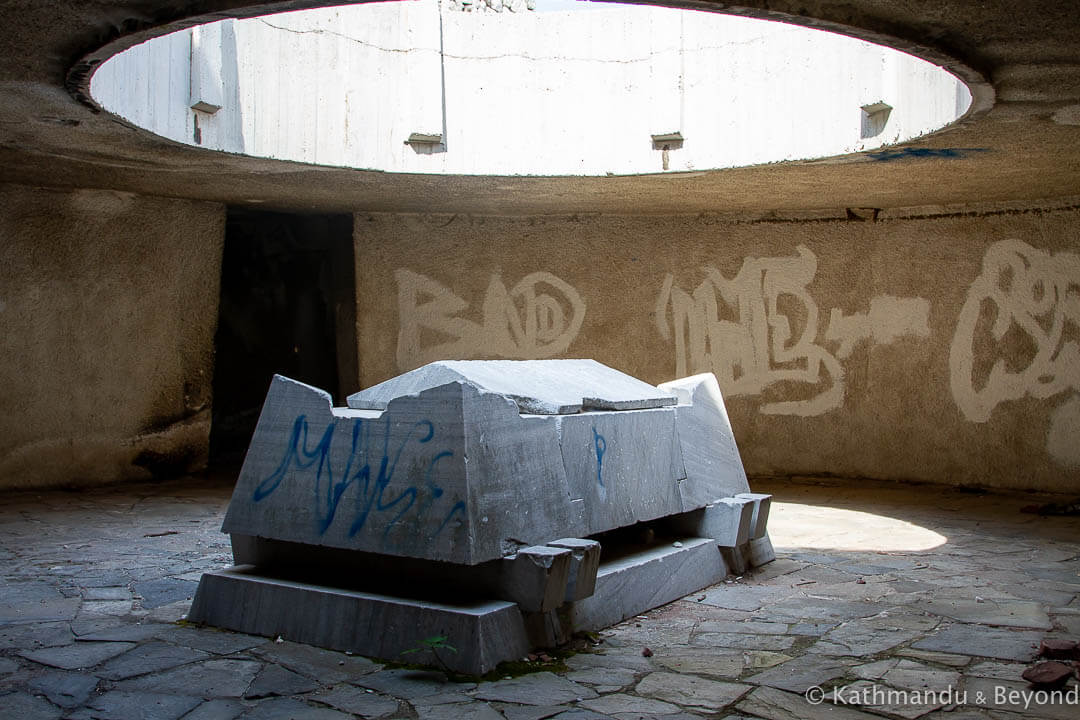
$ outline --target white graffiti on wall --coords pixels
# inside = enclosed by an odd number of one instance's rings
[[[986,422],[998,404],[1027,397],[1043,399],[1080,389],[1080,255],[1067,252],[1053,254],[1012,238],[991,244],[984,257],[981,273],[972,284],[959,317],[950,352],[950,384],[955,401],[965,417],[974,422]],[[1080,420],[1074,397],[1053,414],[1048,449],[1057,459],[1080,463],[1080,451],[1073,449]],[[990,365],[983,381],[980,369]],[[1073,439],[1066,443],[1058,442],[1071,435]],[[999,355],[992,363],[989,352]]]
[[[836,308],[832,309],[825,340],[839,342],[836,354],[839,359],[847,359],[858,345],[864,341],[876,344],[889,344],[904,336],[926,338],[930,337],[929,320],[930,303],[926,299],[915,297],[878,296],[871,299],[868,313],[858,313],[845,317],[842,311]]]
[[[433,278],[403,268],[396,271],[400,328],[397,346],[397,361],[400,369],[411,369],[435,360],[492,357],[514,359],[540,359],[554,356],[566,351],[579,332],[585,315],[585,305],[579,293],[570,285],[551,273],[534,271],[508,290],[498,273],[492,276],[485,293],[478,322],[461,316],[470,304]]]
[[[667,274],[656,305],[655,320],[663,338],[675,344],[676,376],[713,371],[726,395],[758,395],[777,382],[804,385],[806,398],[763,403],[760,413],[817,416],[844,404],[844,369],[839,359],[847,358],[861,342],[887,343],[903,336],[929,337],[929,302],[920,298],[875,297],[868,312],[848,316],[833,308],[823,342],[838,344],[835,353],[819,342],[819,308],[806,288],[816,275],[818,258],[807,247],[799,245],[796,257],[746,258],[735,278],[727,279],[715,268],[704,267],[706,278],[691,294],[675,286],[673,276]]]

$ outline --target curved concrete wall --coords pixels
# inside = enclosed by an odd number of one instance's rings
[[[714,216],[648,216],[510,217],[356,214],[355,226],[360,384],[366,387],[436,358],[590,357],[653,383],[696,372],[713,371],[721,384],[746,468],[751,475],[834,475],[1074,492],[1080,490],[1076,437],[1080,429],[1080,209],[966,206],[953,215],[887,211],[875,222],[823,217],[736,221]],[[90,190],[57,191],[0,185],[6,213],[0,218],[0,379],[4,387],[0,487],[100,482],[198,467],[205,458],[223,217],[221,205]]]
[[[210,420],[211,387],[224,211],[220,205],[96,190],[57,191],[0,184],[0,279],[0,433],[0,487],[88,484],[182,472],[205,466]]]
[[[211,149],[317,164],[402,172],[501,175],[605,175],[720,168],[851,153],[917,137],[947,125],[968,110],[971,94],[955,76],[910,55],[836,34],[785,24],[699,11],[624,5],[581,12],[479,14],[439,10],[437,0],[356,5],[220,22],[150,40],[104,62],[92,78],[91,93],[103,107],[166,138]],[[652,136],[679,133],[683,140],[653,142]],[[439,139],[435,142],[407,143],[413,133]]]
[[[461,178],[350,171],[207,153],[138,132],[81,104],[84,80],[110,38],[126,47],[196,13],[256,13],[243,0],[105,0],[90,2],[8,3],[0,91],[0,177],[13,185],[0,185],[0,409],[0,487],[113,480],[191,463],[205,447],[205,412],[222,222],[222,203],[258,204],[284,211],[356,212],[363,381],[373,383],[423,359],[438,356],[591,356],[656,381],[703,366],[718,368],[748,467],[755,473],[825,473],[1042,488],[1076,494],[1077,281],[1080,157],[1080,64],[1074,62],[1079,19],[1072,1],[1046,0],[1036,12],[1018,13],[1016,2],[900,3],[884,0],[806,3],[789,0],[744,0],[752,13],[809,13],[808,23],[839,24],[867,37],[890,34],[978,83],[977,67],[989,82],[976,86],[981,113],[927,140],[868,156],[706,173],[615,178]],[[436,208],[442,216],[366,215],[368,209],[400,213]],[[277,7],[310,7],[318,0],[289,0]],[[743,223],[708,213],[743,213]],[[190,76],[176,75],[177,87],[190,89]],[[287,124],[282,138],[301,137]]]
[[[356,218],[359,337],[363,387],[438,358],[590,357],[653,383],[707,370],[717,374],[747,471],[751,475],[837,475],[1063,491],[1080,491],[1080,345],[1080,254],[1080,211],[984,211],[978,213],[869,222],[828,219],[736,223],[708,217],[630,217],[522,218],[360,215]]]

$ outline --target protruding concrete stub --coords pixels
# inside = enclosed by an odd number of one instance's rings
[[[751,566],[758,567],[766,564],[776,559],[774,548],[768,535],[767,534],[760,538],[751,540],[749,544],[749,562]]]
[[[601,548],[600,543],[593,540],[574,538],[563,538],[547,544],[551,547],[571,550],[571,560],[568,583],[566,587],[565,602],[571,602],[581,600],[592,595],[595,590],[596,578],[600,562]]]
[[[570,637],[568,630],[562,621],[557,610],[551,610],[546,612],[529,612],[523,613],[525,631],[532,647],[554,648],[569,641]]]
[[[669,525],[676,533],[712,538],[720,547],[736,547],[749,542],[754,510],[754,502],[745,498],[734,497],[720,499],[704,507],[668,518]]]
[[[724,562],[729,572],[735,575],[742,575],[751,567],[750,558],[750,544],[748,542],[741,545],[729,547],[725,546],[720,546],[720,552]]]
[[[522,610],[528,612],[544,612],[555,609],[564,602],[573,553],[569,549],[544,546],[532,546],[521,549],[513,556],[503,559],[500,564],[498,597],[517,603]]]
[[[750,539],[756,540],[765,537],[767,532],[767,524],[771,506],[771,495],[756,493],[740,493],[735,496],[736,498],[749,500],[753,502],[754,510],[751,524]]]
[[[740,575],[752,568],[761,566],[773,561],[776,557],[771,541],[767,534],[761,538],[752,539],[745,543],[735,547],[720,547],[720,552],[730,572]]]

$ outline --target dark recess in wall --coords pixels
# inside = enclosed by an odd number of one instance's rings
[[[215,344],[216,354],[213,389],[213,412],[210,445],[210,463],[217,466],[238,464],[249,442],[272,376],[276,373],[319,387],[334,395],[335,404],[343,404],[345,395],[359,389],[355,324],[355,274],[351,215],[302,215],[229,208],[227,219],[222,267],[220,314]]]

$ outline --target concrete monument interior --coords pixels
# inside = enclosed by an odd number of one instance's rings
[[[0,715],[24,718],[772,718],[1075,718],[1080,579],[1080,15],[1067,0],[927,3],[855,0],[636,3],[653,20],[610,20],[612,9],[546,8],[541,0],[355,2],[215,0],[0,0],[0,409]],[[497,633],[471,645],[522,653],[494,671],[459,661],[467,638],[433,631],[414,637],[369,617],[368,636],[410,641],[390,658],[284,630],[210,627],[193,603],[202,577],[221,577],[235,561],[293,549],[243,539],[255,524],[220,532],[274,374],[323,390],[341,418],[366,418],[380,386],[445,361],[564,363],[585,358],[654,388],[704,375],[715,383],[747,486],[701,500],[769,495],[769,562],[738,562],[746,533],[723,554],[726,574],[670,599],[661,579],[635,581],[619,597],[656,593],[653,604],[559,636],[554,621],[535,626],[527,644]],[[561,523],[496,557],[563,558],[558,608],[575,592],[568,580],[603,532]],[[768,49],[746,22],[769,22],[774,33],[821,32],[850,49],[795,81],[783,71],[802,57]],[[578,98],[565,128],[506,90],[530,85],[547,98]],[[560,38],[585,40],[598,56],[545,54],[537,16],[548,14]],[[691,534],[667,537],[654,526],[632,514],[634,539],[688,552]],[[538,496],[516,503],[522,512],[564,512]],[[928,84],[899,82],[898,67],[924,68]],[[606,43],[625,30],[627,57],[606,56]],[[759,70],[766,82],[751,93],[733,80]],[[643,110],[603,115],[634,95]],[[796,139],[835,143],[823,150],[788,147]],[[667,435],[652,430],[640,447],[654,451]],[[454,49],[464,35],[480,38],[480,50]],[[587,410],[574,417],[661,410]],[[830,73],[849,76],[850,86],[817,81]],[[605,445],[581,442],[598,464]],[[643,495],[634,512],[664,505]]]

